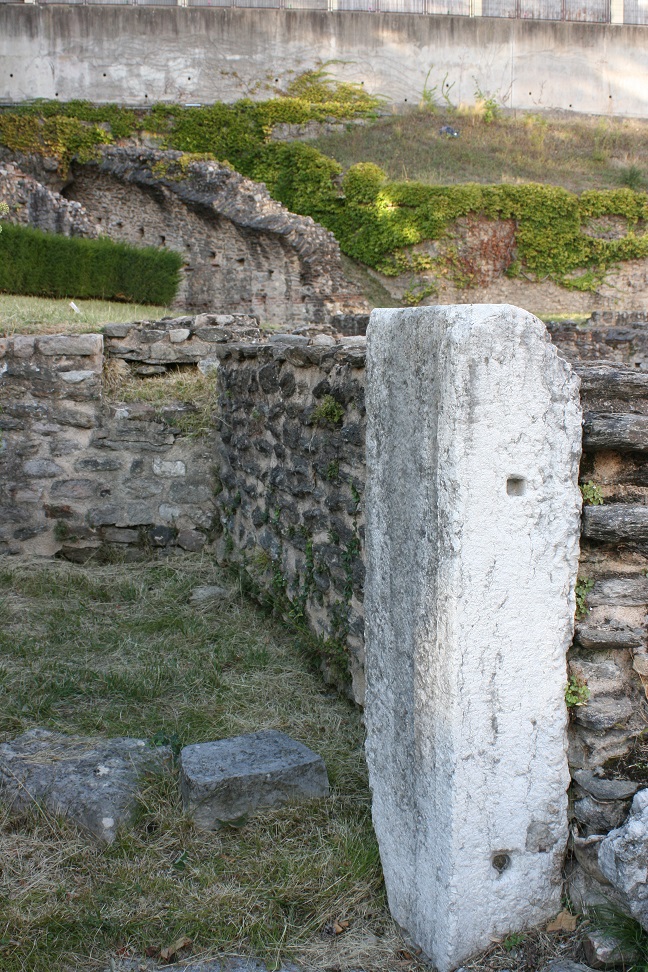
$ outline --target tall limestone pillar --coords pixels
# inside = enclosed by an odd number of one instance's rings
[[[551,345],[542,322],[510,305],[458,305],[373,312],[368,330],[367,385],[368,436],[366,629],[367,749],[375,824],[392,915],[441,972],[448,972],[492,940],[545,920],[560,910],[561,864],[567,839],[566,652],[572,637],[578,553],[580,501],[577,479],[581,445],[581,416],[577,378]]]

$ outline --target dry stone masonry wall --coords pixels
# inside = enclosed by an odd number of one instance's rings
[[[111,546],[134,558],[152,549],[200,550],[210,538],[215,514],[211,476],[214,450],[209,438],[195,439],[182,434],[179,425],[188,408],[172,403],[159,409],[144,403],[115,405],[102,399],[103,336],[93,334],[76,336],[17,336],[0,341],[0,427],[3,436],[0,457],[0,549],[4,554],[61,555],[77,561],[107,554]]]
[[[329,326],[301,326],[288,333],[262,334],[253,318],[208,314],[104,328],[105,387],[102,395],[102,335],[11,337],[0,341],[0,427],[2,431],[0,549],[5,554],[58,554],[78,560],[120,553],[133,559],[146,551],[213,549],[223,561],[243,569],[252,587],[270,597],[295,622],[307,622],[318,636],[329,675],[338,681],[349,667],[356,701],[364,698],[364,632],[365,339],[339,337]],[[574,691],[590,692],[585,704],[570,707],[569,736],[575,859],[571,881],[573,899],[592,900],[605,880],[588,843],[624,821],[635,792],[648,781],[635,778],[632,753],[646,726],[648,671],[648,341],[645,315],[600,315],[583,327],[551,326],[553,340],[580,375],[584,431],[580,481],[595,484],[594,499],[604,504],[585,506],[582,526],[578,617],[569,662]],[[161,405],[122,402],[111,384],[125,375],[131,383],[154,376],[196,374],[198,368],[213,385],[213,433],[194,436],[196,408],[171,400]]]

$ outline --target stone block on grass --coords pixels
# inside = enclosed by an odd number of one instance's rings
[[[248,815],[262,808],[274,808],[327,796],[329,791],[327,772],[322,758],[307,747],[281,732],[268,730],[215,741],[186,746],[181,753],[181,791],[185,809],[190,812],[198,829],[212,830],[228,824],[237,824],[246,820]]]
[[[137,795],[142,776],[147,772],[159,770],[171,760],[169,747],[150,748],[143,740],[128,738],[98,739],[65,735],[36,727],[10,742],[0,745],[0,799],[16,814],[35,804],[41,805],[50,812],[68,818],[103,842],[112,843],[119,828],[131,822],[135,811]]]

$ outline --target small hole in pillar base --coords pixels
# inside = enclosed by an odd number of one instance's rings
[[[526,490],[526,482],[524,478],[520,477],[509,477],[507,480],[507,494],[511,496],[521,496],[525,494]]]
[[[501,851],[494,853],[491,862],[493,867],[500,875],[509,868],[511,864],[511,859],[508,853]]]

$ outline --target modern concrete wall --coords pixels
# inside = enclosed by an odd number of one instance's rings
[[[159,101],[201,102],[232,101],[245,95],[264,96],[268,86],[285,83],[292,75],[330,60],[329,71],[341,78],[359,81],[397,106],[419,103],[426,80],[430,89],[447,77],[453,101],[472,102],[477,87],[515,109],[534,110],[549,108],[648,118],[648,28],[642,27],[458,17],[311,11],[301,10],[63,6],[23,6],[0,3],[0,101],[15,102],[33,98],[86,99],[144,105]]]

